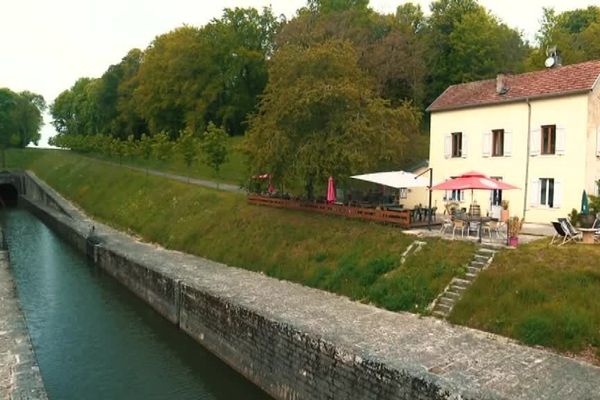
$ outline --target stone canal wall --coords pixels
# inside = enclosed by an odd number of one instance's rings
[[[467,328],[452,326],[440,320],[403,313],[394,313],[351,301],[345,298],[174,251],[143,243],[90,219],[33,175],[22,175],[22,203],[109,273],[162,314],[235,369],[277,399],[412,399],[600,399],[600,369],[595,367],[548,352],[519,345],[510,340]]]
[[[23,400],[46,400],[47,396],[30,340],[24,317],[19,306],[15,285],[11,277],[8,252],[0,247],[0,399]]]

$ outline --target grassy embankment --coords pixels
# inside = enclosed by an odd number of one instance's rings
[[[130,231],[149,241],[225,263],[338,293],[360,301],[370,302],[389,309],[425,312],[426,307],[454,276],[464,274],[464,266],[472,257],[475,248],[471,244],[430,239],[422,251],[407,258],[406,263],[400,266],[400,255],[414,239],[396,228],[335,217],[252,206],[247,205],[244,195],[216,191],[124,169],[64,151],[21,150],[10,152],[10,166],[32,169],[37,175],[93,216],[118,228]]]
[[[450,318],[453,323],[465,325],[515,338],[527,344],[547,346],[563,352],[581,353],[589,359],[600,365],[600,246],[572,244],[558,248],[548,246],[549,240],[543,240],[520,246],[517,250],[504,252],[497,255],[492,266],[482,273],[456,306]]]

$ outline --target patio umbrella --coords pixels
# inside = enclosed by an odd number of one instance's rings
[[[328,180],[327,197],[327,203],[331,204],[335,202],[336,200],[335,189],[334,184],[334,180],[332,176],[330,176]]]
[[[511,185],[507,183],[490,178],[482,173],[475,171],[470,171],[459,176],[459,177],[451,179],[433,186],[430,190],[462,190],[471,189],[471,197],[473,200],[473,190],[503,190],[518,189],[518,187]],[[479,240],[481,241],[481,229],[479,230],[480,236]]]
[[[585,190],[583,190],[581,206],[581,214],[586,215],[590,214],[589,213],[589,202],[587,194]]]

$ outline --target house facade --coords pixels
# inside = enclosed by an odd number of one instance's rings
[[[573,208],[580,210],[583,189],[594,195],[600,194],[596,181],[600,180],[600,60],[560,67],[518,75],[500,75],[495,79],[451,86],[431,104],[428,110],[431,114],[430,143],[430,165],[433,170],[435,184],[472,170],[478,171],[516,186],[520,189],[505,191],[474,191],[472,199],[470,191],[433,192],[433,202],[439,206],[450,200],[458,201],[466,209],[473,200],[480,205],[483,213],[498,217],[502,199],[509,202],[510,215],[516,215],[528,222],[546,223],[568,215]]]

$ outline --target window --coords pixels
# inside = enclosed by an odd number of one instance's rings
[[[492,190],[492,205],[495,206],[500,206],[502,202],[502,190]],[[502,177],[493,177],[493,176],[490,178],[500,181],[502,180]]]
[[[407,199],[408,191],[408,189],[406,188],[400,188],[399,191],[399,199]]]
[[[461,157],[462,155],[462,133],[460,132],[456,132],[451,134],[452,140],[452,157]]]
[[[503,156],[504,154],[504,130],[500,129],[498,130],[493,130],[492,133],[492,156]]]
[[[554,178],[540,178],[540,205],[544,205],[550,207],[550,208],[554,207]]]
[[[556,125],[546,125],[542,126],[541,133],[541,139],[542,145],[541,150],[541,154],[555,154],[556,150]]]

